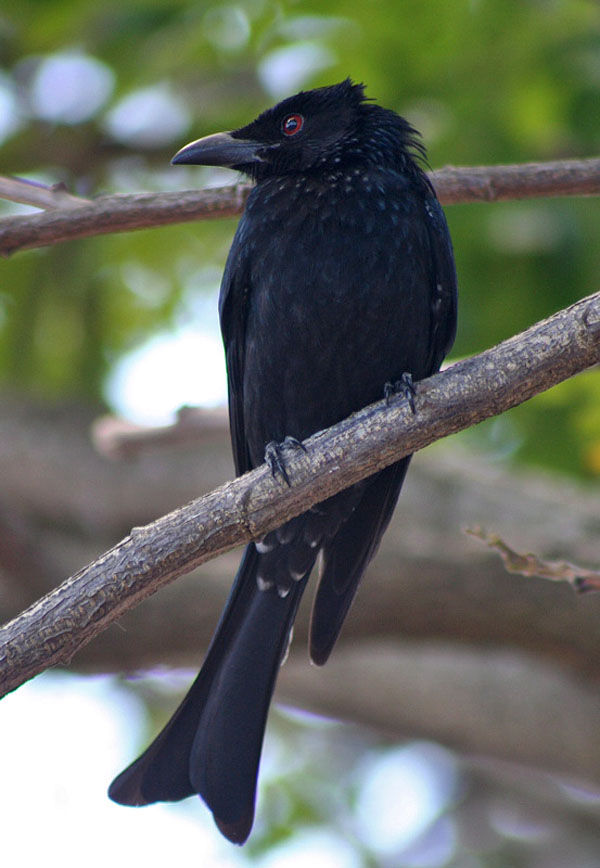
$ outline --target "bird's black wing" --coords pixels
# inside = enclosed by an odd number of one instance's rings
[[[456,334],[457,312],[457,279],[451,238],[444,213],[436,196],[432,194],[425,199],[425,224],[428,237],[432,268],[431,293],[431,359],[428,376],[439,370],[443,360],[452,347]]]
[[[368,480],[361,498],[350,516],[340,527],[336,534],[324,543],[321,576],[313,607],[310,636],[310,652],[312,661],[320,665],[326,662],[332,650],[365,569],[375,553],[392,516],[410,461],[410,455]],[[420,219],[415,222],[414,215],[404,229],[407,239],[406,249],[413,259],[421,257],[422,262],[413,262],[412,274],[424,273],[428,276],[423,285],[403,289],[426,293],[430,300],[430,317],[429,334],[421,335],[423,346],[428,347],[427,358],[420,361],[421,370],[414,372],[418,378],[426,377],[438,370],[454,339],[456,327],[457,283],[451,241],[444,214],[436,197],[432,194],[424,197]]]
[[[243,236],[244,228],[244,218],[242,218],[231,247],[222,280],[219,301],[219,313],[226,358],[228,386],[228,399],[231,441],[236,474],[240,475],[252,468],[247,441],[244,422],[243,399],[244,354],[248,297],[250,296],[249,253],[240,240]]]

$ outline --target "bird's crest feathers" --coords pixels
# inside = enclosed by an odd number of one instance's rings
[[[370,165],[420,173],[418,163],[426,159],[425,149],[418,133],[408,122],[394,111],[382,108],[365,95],[365,86],[348,78],[336,84],[297,93],[263,112],[248,125],[232,132],[232,138],[260,143],[256,161],[235,167],[257,180],[281,175],[300,174],[327,169],[338,170],[340,166]]]

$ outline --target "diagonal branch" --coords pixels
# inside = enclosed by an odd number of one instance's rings
[[[223,552],[261,536],[312,505],[430,443],[511,408],[555,384],[600,361],[600,292],[575,304],[484,353],[458,363],[418,385],[416,414],[412,414],[404,401],[378,402],[306,441],[308,452],[291,453],[287,467],[294,484],[291,488],[272,478],[264,465],[144,527],[133,529],[130,535],[0,630],[0,696],[47,668],[70,659],[77,650],[134,605],[180,575]]]
[[[507,572],[529,577],[535,577],[547,579],[554,582],[568,582],[576,592],[583,593],[596,592],[600,591],[600,571],[592,570],[566,561],[546,560],[531,552],[524,554],[514,551],[497,533],[489,532],[478,526],[470,528],[465,528],[465,532],[479,539],[491,549],[495,549],[499,554]]]
[[[88,204],[80,204],[83,200],[76,199],[78,207],[69,209],[55,208],[44,213],[0,219],[0,255],[7,256],[21,249],[33,248],[100,234],[129,231],[189,221],[236,216],[241,212],[250,187],[246,185],[192,191],[103,196]],[[486,167],[449,167],[431,172],[430,176],[442,203],[447,204],[554,196],[600,194],[600,158]]]
[[[51,186],[35,181],[16,177],[0,176],[0,198],[44,209],[69,209],[91,204],[91,200],[82,197],[74,196],[68,192],[64,183],[60,182]]]

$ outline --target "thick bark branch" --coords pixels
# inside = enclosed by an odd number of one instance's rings
[[[566,659],[579,674],[600,679],[600,595],[575,596],[566,584],[507,576],[498,556],[459,530],[477,524],[497,532],[516,549],[535,551],[548,558],[567,558],[590,567],[598,563],[595,521],[600,512],[600,495],[570,480],[507,467],[449,442],[416,455],[394,518],[360,591],[360,604],[350,612],[340,642],[404,635],[426,640],[442,637],[465,645],[494,644],[519,648],[562,664]],[[86,435],[94,414],[77,406],[53,407],[0,396],[0,522],[17,529],[18,537],[9,532],[0,555],[0,623],[4,623],[126,534],[131,526],[144,524],[213,488],[232,475],[228,424],[223,410],[220,425],[194,442],[141,450],[134,461],[107,462],[95,453]],[[209,641],[237,565],[239,552],[232,552],[215,559],[151,597],[78,653],[75,665],[105,671],[196,664]],[[302,652],[308,621],[301,611],[294,630]]]
[[[142,528],[134,528],[129,536],[0,630],[0,696],[46,668],[69,659],[84,644],[131,607],[172,580],[218,554],[260,536],[319,501],[436,440],[516,406],[541,391],[600,361],[600,293],[581,301],[490,350],[456,364],[419,385],[414,416],[402,400],[375,404],[306,441],[308,454],[289,454],[288,470],[295,484],[290,488],[271,478],[265,465]]]
[[[55,208],[45,213],[0,219],[0,255],[7,256],[20,249],[33,248],[100,234],[135,230],[188,221],[236,216],[241,213],[250,188],[248,184],[197,191],[107,196],[100,197],[90,204],[64,210]],[[450,204],[548,196],[600,194],[600,158],[579,160],[486,167],[449,167],[431,172],[430,177],[443,204]]]
[[[600,703],[597,686],[600,675],[600,595],[577,596],[568,585],[505,574],[499,557],[459,530],[476,522],[500,532],[515,548],[597,564],[596,528],[600,496],[594,489],[561,477],[509,467],[448,443],[416,455],[391,525],[359,591],[331,660],[323,670],[308,666],[306,646],[312,590],[308,591],[296,622],[290,658],[279,676],[278,697],[287,703],[371,726],[397,737],[436,738],[467,753],[500,757],[600,780]],[[46,406],[1,400],[0,497],[9,510],[19,505],[43,556],[52,561],[16,578],[17,596],[0,584],[0,622],[14,616],[26,591],[32,601],[41,575],[47,590],[131,526],[213,487],[230,473],[228,428],[224,418],[218,435],[183,448],[179,445],[141,452],[134,461],[109,463],[96,456],[85,436],[91,417],[70,406],[49,414]],[[234,551],[207,564],[154,595],[111,626],[76,655],[75,669],[108,672],[187,666],[197,670],[214,630],[240,556]],[[568,727],[556,708],[570,708]]]

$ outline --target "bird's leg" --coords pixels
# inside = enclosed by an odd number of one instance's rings
[[[393,396],[400,394],[404,396],[408,403],[413,414],[415,414],[416,411],[414,398],[416,394],[416,388],[411,374],[407,372],[402,374],[400,379],[394,382],[386,382],[384,386],[384,396],[387,404],[389,404]]]
[[[300,449],[305,452],[307,451],[305,446],[297,438],[290,436],[286,436],[283,442],[270,441],[265,448],[265,461],[268,465],[274,478],[279,474],[284,480],[289,487],[291,487],[290,481],[285,464],[283,452],[286,448]]]

